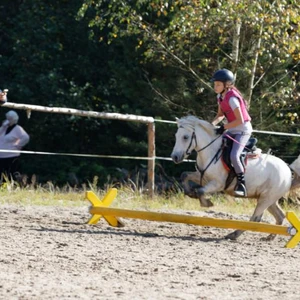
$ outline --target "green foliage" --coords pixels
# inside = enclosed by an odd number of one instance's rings
[[[237,73],[237,85],[251,105],[254,128],[285,131],[299,131],[299,98],[297,81],[300,41],[299,37],[300,29],[298,25],[300,18],[298,13],[299,5],[296,1],[262,1],[258,4],[250,1],[225,1],[135,1],[135,3],[107,1],[86,1],[80,12],[81,17],[93,7],[96,16],[90,20],[90,26],[105,31],[107,39],[102,41],[112,45],[128,36],[132,37],[137,49],[143,52],[144,57],[140,63],[151,75],[146,78],[156,94],[155,99],[161,102],[160,116],[164,110],[169,116],[182,115],[191,113],[209,120],[213,118],[216,110],[216,103],[208,81],[215,70],[225,66]],[[111,17],[101,18],[107,13]]]
[[[295,80],[300,44],[297,10],[299,6],[296,2],[286,1],[277,2],[262,1],[258,3],[246,1],[188,1],[137,1],[133,2],[97,1],[85,1],[78,14],[81,18],[89,11],[90,21],[90,26],[105,33],[105,39],[100,35],[100,40],[108,44],[124,41],[127,37],[131,37],[131,41],[143,55],[140,62],[144,69],[151,74],[147,79],[167,114],[179,112],[183,114],[192,113],[211,118],[214,114],[215,101],[208,81],[214,71],[219,68],[226,67],[238,73],[237,80],[238,85],[250,102],[253,98],[254,104],[252,109],[255,122],[258,122],[258,128],[277,122],[277,119],[265,119],[263,114],[256,114],[261,110],[261,101],[267,115],[274,109],[278,111],[283,107],[277,103],[286,99],[297,99]],[[290,124],[298,121],[298,117],[293,113],[299,109],[297,104],[291,103],[289,107],[289,112],[285,113],[283,124]],[[233,48],[236,39],[238,49]],[[240,25],[240,33],[235,32]],[[158,74],[157,69],[162,69]],[[261,118],[256,119],[257,115]],[[288,114],[293,111],[292,115]]]

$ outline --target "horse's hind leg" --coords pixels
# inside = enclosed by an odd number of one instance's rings
[[[270,206],[269,201],[268,201],[261,198],[258,201],[257,205],[254,212],[249,221],[256,222],[260,222],[262,218],[264,211]],[[224,237],[227,239],[235,240],[245,231],[243,230],[237,230],[233,232]],[[274,204],[270,205],[273,206]]]
[[[237,230],[225,236],[226,239],[235,240],[245,231],[243,230]],[[250,221],[255,222],[260,222],[262,217],[263,213],[260,215],[255,216],[253,215],[250,219]]]
[[[278,203],[273,203],[268,209],[268,211],[274,216],[277,225],[282,225],[283,222],[285,218],[285,215],[281,208],[278,205]],[[273,241],[276,236],[276,234],[269,234],[271,235],[267,236],[266,240],[271,241],[272,239]]]

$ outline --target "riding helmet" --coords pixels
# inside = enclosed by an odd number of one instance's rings
[[[215,82],[214,81],[228,82],[228,81],[232,83],[235,81],[235,78],[233,74],[230,70],[226,69],[221,69],[217,71],[216,71],[213,76],[211,80],[211,81]]]

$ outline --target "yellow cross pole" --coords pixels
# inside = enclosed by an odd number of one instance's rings
[[[286,217],[292,226],[288,228],[289,233],[293,236],[291,238],[286,245],[287,248],[294,248],[300,241],[300,222],[295,213],[293,212],[287,212]]]
[[[102,216],[103,216],[110,225],[114,227],[123,227],[124,225],[117,217],[140,219],[151,221],[166,222],[181,223],[204,226],[216,227],[228,229],[232,229],[247,230],[259,232],[291,236],[285,247],[290,248],[294,248],[300,241],[300,221],[294,212],[287,212],[286,217],[291,226],[274,225],[272,224],[247,221],[220,219],[205,217],[186,215],[175,214],[154,212],[122,209],[109,208],[109,206],[115,198],[117,194],[117,189],[113,188],[108,191],[108,192],[102,201],[92,192],[86,192],[86,198],[93,204],[89,211],[92,216],[88,222],[88,224],[96,224]]]
[[[115,188],[111,188],[104,197],[102,201],[99,199],[96,194],[91,191],[87,191],[86,193],[86,197],[91,203],[93,208],[94,207],[106,207],[110,206],[110,205],[116,197],[117,195],[117,189]],[[124,223],[114,216],[105,216],[100,213],[94,213],[96,214],[92,214],[92,216],[88,222],[88,224],[97,224],[101,217],[103,216],[106,220],[108,224],[114,227],[124,227]]]

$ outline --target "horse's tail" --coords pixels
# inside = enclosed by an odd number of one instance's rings
[[[297,159],[291,164],[289,166],[294,172],[294,174],[291,186],[291,190],[292,190],[296,189],[300,187],[300,154]]]

